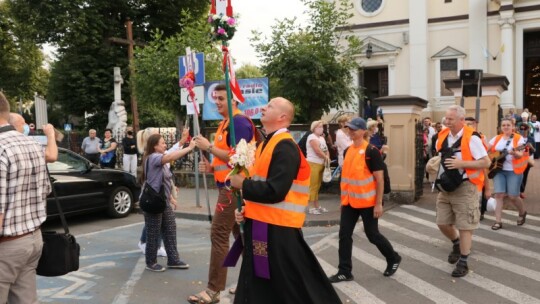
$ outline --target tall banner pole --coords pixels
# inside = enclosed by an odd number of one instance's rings
[[[229,128],[230,142],[233,149],[236,147],[236,142],[234,125],[233,120],[232,97],[232,93],[230,85],[229,68],[229,56],[228,51],[223,51],[227,53],[225,53],[224,61],[225,67],[225,80],[227,95],[228,112],[229,120]],[[237,190],[237,208],[240,213],[242,206],[242,192]],[[243,221],[240,225],[240,231],[243,236],[244,230],[244,225]],[[225,50],[227,49],[227,42],[223,40],[222,45],[222,49]]]
[[[189,47],[186,50],[185,62],[186,68],[186,75],[184,75],[180,82],[182,87],[185,87],[188,91],[187,101],[188,101],[187,107],[193,106],[193,128],[194,136],[200,135],[199,118],[199,113],[197,101],[195,97],[195,91],[193,90],[195,81],[193,59],[194,54]],[[200,194],[199,167],[198,165],[199,159],[204,159],[203,152],[199,149],[198,153],[195,153],[194,157],[196,196],[197,207],[200,207]],[[211,223],[212,221],[211,208],[210,206],[206,172],[203,172],[203,184],[205,191],[206,204],[208,209],[208,218]]]

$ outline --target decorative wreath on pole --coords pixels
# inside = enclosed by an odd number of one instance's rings
[[[208,23],[212,25],[211,36],[212,41],[223,41],[225,42],[233,38],[236,31],[236,18],[228,16],[221,14],[210,14],[208,18]]]

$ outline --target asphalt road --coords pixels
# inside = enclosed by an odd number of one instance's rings
[[[376,248],[365,239],[361,223],[357,227],[354,240],[353,260],[355,280],[334,285],[344,303],[540,303],[540,217],[529,216],[524,226],[516,227],[517,214],[510,212],[504,214],[504,229],[495,232],[489,229],[494,219],[489,215],[475,233],[473,251],[469,259],[470,275],[457,280],[449,275],[454,267],[446,262],[451,245],[444,239],[434,223],[434,204],[421,204],[413,206],[399,206],[387,212],[380,221],[380,228],[403,258],[402,266],[392,278],[386,278],[381,275],[387,264]],[[99,215],[69,218],[68,221],[82,248],[80,271],[58,278],[38,278],[40,302],[47,303],[185,303],[186,297],[203,289],[206,285],[210,246],[208,222],[177,219],[179,251],[182,258],[191,265],[190,270],[168,270],[163,273],[153,273],[144,270],[144,257],[136,247],[143,224],[143,217],[138,214],[131,214],[128,218],[111,220]],[[337,268],[338,226],[304,228],[304,235],[328,275],[335,274]],[[234,286],[238,273],[238,268],[232,268],[228,275],[228,287]],[[220,304],[232,303],[232,296],[223,292]],[[45,224],[45,228],[60,227],[59,221]]]

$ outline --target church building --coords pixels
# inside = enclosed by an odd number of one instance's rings
[[[410,95],[419,97],[428,101],[424,114],[440,120],[448,106],[456,103],[453,93],[445,87],[443,79],[459,77],[460,69],[480,69],[486,73],[506,76],[509,81],[508,90],[501,94],[500,104],[504,111],[515,107],[517,114],[527,107],[532,113],[540,114],[540,0],[353,0],[349,30],[363,42],[362,53],[357,59],[362,67],[355,75],[355,86],[363,87],[365,97],[372,100],[378,97],[392,95]],[[362,110],[365,101],[355,100]]]

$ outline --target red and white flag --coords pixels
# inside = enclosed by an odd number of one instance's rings
[[[228,51],[227,47],[223,46],[222,48],[224,55],[223,66],[224,72],[225,70],[225,65],[229,66],[228,67],[230,88],[233,95],[233,98],[241,103],[244,103],[245,99],[242,94],[240,87],[236,78],[232,62],[232,58],[229,51]]]

